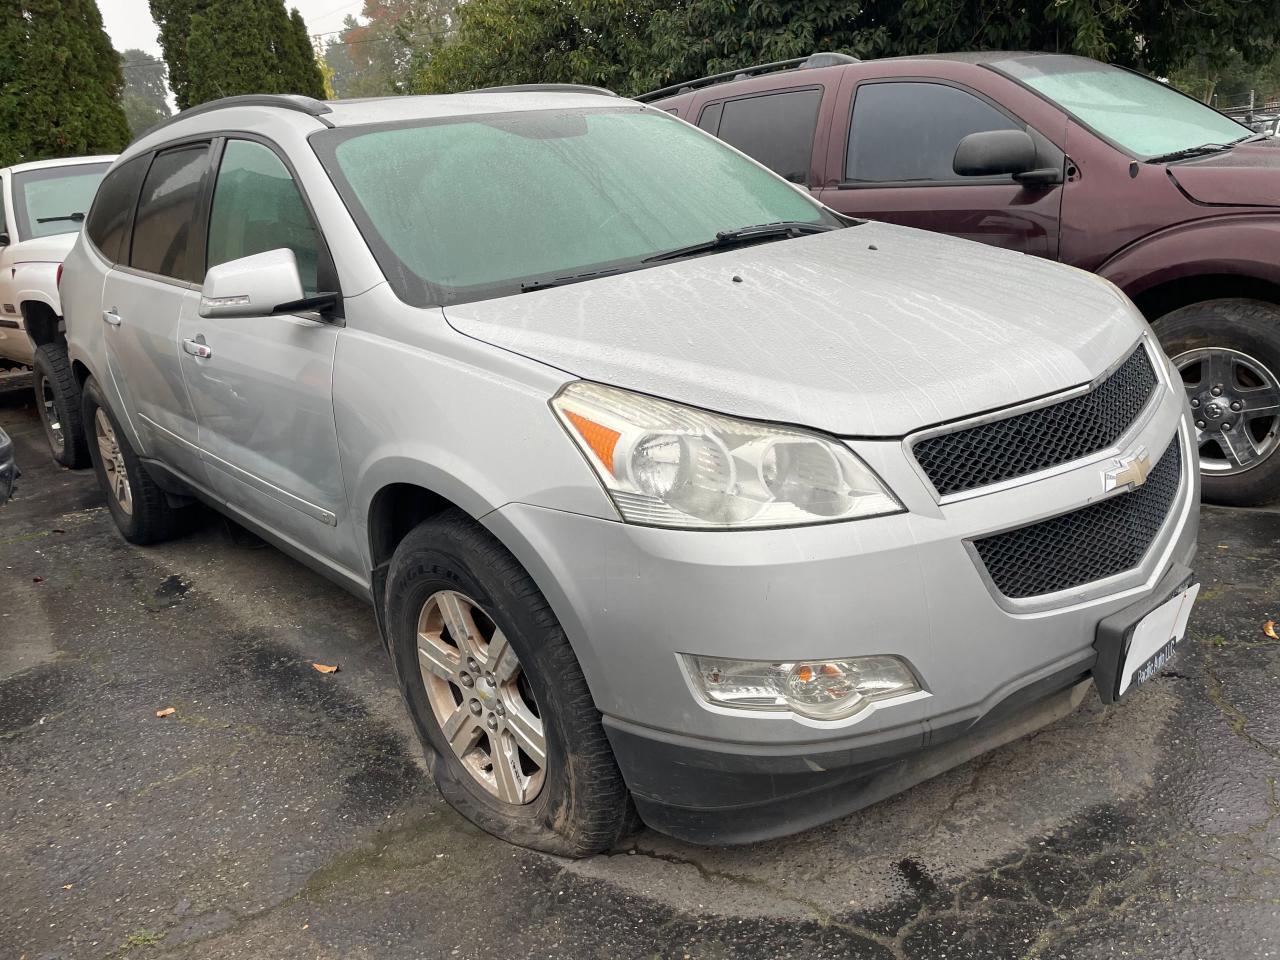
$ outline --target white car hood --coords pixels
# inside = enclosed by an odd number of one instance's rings
[[[845,436],[900,436],[922,427],[986,411],[1092,381],[1136,342],[1146,324],[1128,301],[1106,282],[1078,270],[983,245],[878,222],[847,229],[694,258],[614,276],[508,297],[446,307],[446,318],[457,331],[586,378],[740,416],[805,425]]]
[[[7,260],[12,263],[37,262],[48,262],[59,263],[63,261],[72,248],[78,236],[78,232],[68,232],[42,237],[29,239],[10,246],[7,251]]]

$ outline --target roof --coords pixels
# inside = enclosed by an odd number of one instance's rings
[[[60,158],[28,162],[14,165],[6,168],[10,173],[16,173],[67,166],[96,163],[110,163],[116,159],[116,155],[95,155],[91,156]]]

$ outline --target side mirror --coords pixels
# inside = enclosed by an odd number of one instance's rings
[[[1016,175],[1032,170],[1036,162],[1036,146],[1030,135],[1022,130],[991,130],[971,134],[963,138],[958,145],[953,160],[954,173],[963,176],[988,176],[1008,174]]]
[[[9,234],[6,232],[0,232],[0,246],[8,246],[11,242]]]
[[[335,293],[322,293],[305,298],[294,253],[285,247],[219,264],[206,272],[198,312],[204,318],[245,318],[337,309],[339,296]]]

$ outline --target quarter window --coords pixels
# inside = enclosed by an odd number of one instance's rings
[[[992,130],[1025,129],[1021,124],[972,94],[947,85],[921,82],[886,82],[861,85],[856,93],[848,144],[845,178],[857,182],[960,181],[952,166],[957,144],[968,134]]]
[[[147,169],[148,154],[129,160],[108,174],[99,187],[86,221],[85,228],[92,243],[107,260],[114,264],[121,260],[125,242],[133,219],[140,186]]]
[[[156,155],[144,181],[132,238],[130,267],[176,279],[198,283],[202,281],[198,231],[194,224],[197,215],[203,178],[208,166],[208,144],[173,149]]]
[[[813,143],[822,91],[818,89],[804,89],[739,99],[708,106],[698,124],[794,183],[808,183]],[[709,124],[720,107],[717,127],[713,129]]]
[[[224,150],[213,197],[208,236],[208,267],[282,247],[294,252],[305,293],[312,296],[319,291],[317,275],[321,258],[318,232],[294,180],[286,166],[270,148],[252,141],[228,140]]]

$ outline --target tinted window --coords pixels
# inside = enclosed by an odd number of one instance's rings
[[[100,185],[84,227],[92,242],[109,261],[116,264],[122,257],[123,245],[132,221],[140,185],[147,168],[149,156],[140,156],[125,163],[107,175]]]
[[[723,102],[718,102],[707,106],[703,110],[698,122],[699,127],[713,134],[717,134],[723,107]]]
[[[979,98],[958,89],[941,84],[908,82],[862,84],[855,97],[846,163],[846,179],[854,181],[883,182],[959,180],[951,165],[960,140],[974,132],[1020,128],[1024,127]]]
[[[194,222],[197,214],[202,180],[208,164],[207,144],[175,149],[156,155],[144,182],[132,239],[130,265],[138,269],[186,281],[201,282],[203,258]]]
[[[21,240],[58,234],[78,232],[109,163],[94,164],[79,164],[25,171],[14,175],[12,185],[16,226]]]
[[[318,292],[317,277],[320,244],[317,231],[295,182],[285,165],[271,149],[259,143],[240,140],[228,140],[224,151],[215,188],[210,217],[208,241],[208,267],[277,248],[288,248],[294,252],[305,292],[309,295]]]
[[[724,102],[717,133],[719,137],[793,182],[806,183],[808,179],[813,142],[821,96],[821,90],[797,90]]]

